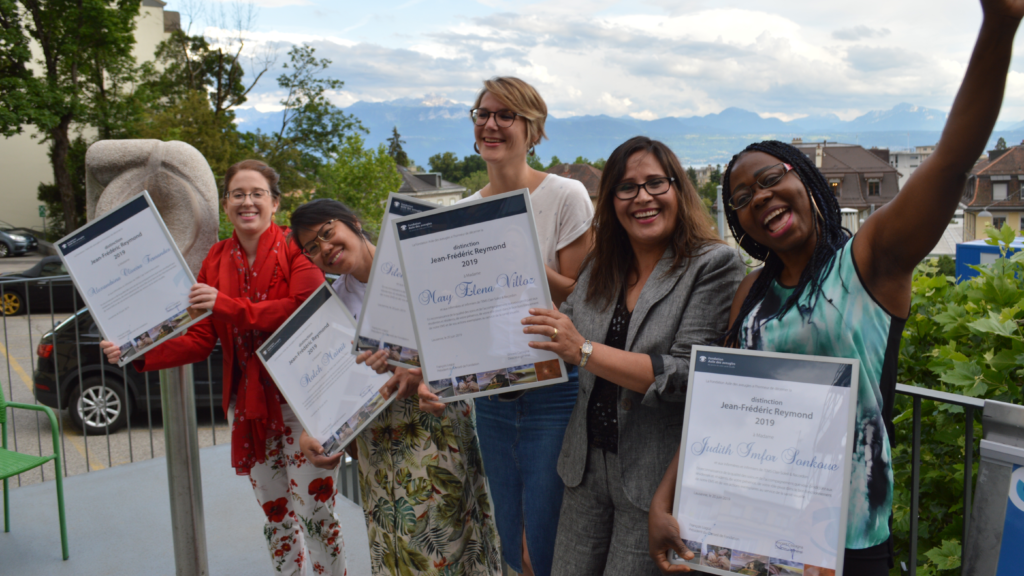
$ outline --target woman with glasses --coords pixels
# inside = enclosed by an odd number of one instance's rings
[[[663,143],[636,136],[618,147],[609,157],[602,175],[594,225],[595,246],[584,261],[577,285],[560,311],[534,309],[523,321],[525,333],[550,336],[551,342],[530,342],[532,347],[556,352],[566,363],[580,366],[579,391],[558,460],[558,471],[566,486],[555,545],[552,575],[610,574],[627,576],[659,573],[647,554],[647,511],[661,474],[674,454],[681,432],[691,345],[713,343],[725,330],[730,298],[745,270],[736,252],[728,248],[712,231],[710,217],[676,157]]]
[[[502,573],[498,542],[472,418],[473,403],[453,402],[441,418],[419,411],[415,386],[381,391],[387,395],[398,393],[398,397],[357,438],[350,453],[358,459],[361,497],[370,545],[371,566],[374,576],[392,576],[420,574],[456,573],[468,576],[497,576]],[[291,216],[292,239],[322,272],[340,275],[332,285],[353,316],[359,316],[376,249],[363,234],[361,221],[342,203],[331,199],[317,199],[298,207]],[[315,439],[303,433],[299,443],[309,462],[324,469],[336,468],[342,455],[323,457],[323,449]],[[356,358],[383,373],[389,352],[384,350],[372,354],[365,352]]]
[[[230,167],[225,176],[225,194],[221,205],[234,228],[233,236],[214,245],[205,258],[189,298],[193,308],[212,311],[212,315],[188,329],[187,333],[152,350],[134,364],[142,372],[205,361],[219,339],[222,345],[224,382],[222,406],[231,424],[231,462],[239,475],[247,475],[266,518],[264,530],[274,571],[285,574],[305,574],[310,568],[317,574],[345,575],[346,567],[339,520],[333,509],[335,490],[334,473],[312,466],[299,450],[301,425],[256,356],[256,350],[323,281],[323,274],[286,240],[286,231],[272,221],[279,205],[278,173],[261,161],[247,159]],[[116,346],[106,341],[102,345],[110,363],[116,363],[120,353]]]
[[[916,170],[896,197],[866,220],[853,238],[842,226],[839,206],[823,175],[805,155],[792,146],[774,141],[754,143],[732,159],[723,177],[723,194],[729,226],[747,253],[765,264],[744,279],[733,301],[726,343],[741,348],[860,359],[860,366],[843,574],[885,575],[893,565],[891,532],[893,483],[890,444],[893,433],[892,412],[901,334],[911,303],[911,284],[915,266],[930,252],[946,228],[961,197],[967,174],[983,150],[1000,111],[1014,35],[1024,12],[1024,0],[991,0],[982,2],[984,17],[977,43],[935,152]],[[672,513],[678,453],[652,502],[650,516],[651,554],[666,573],[672,570],[665,557],[670,549],[688,556]]]
[[[573,366],[567,383],[477,399],[477,428],[506,563],[521,574],[545,576],[550,574],[558,517],[564,486],[556,471],[557,458],[578,391],[578,371]],[[516,77],[497,77],[486,81],[470,113],[474,124],[474,147],[487,165],[489,184],[466,200],[483,198],[528,188],[554,306],[558,307],[572,291],[581,263],[591,245],[592,204],[585,187],[580,182],[535,170],[526,161],[545,135],[546,105],[536,89]],[[420,398],[437,398],[423,385]],[[438,411],[442,405],[426,402],[423,409]]]

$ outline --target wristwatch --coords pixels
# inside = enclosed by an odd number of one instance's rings
[[[581,359],[579,363],[579,367],[584,367],[587,363],[591,354],[593,353],[593,347],[591,341],[587,340],[580,346],[581,355]]]

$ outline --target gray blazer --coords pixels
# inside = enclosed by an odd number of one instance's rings
[[[731,301],[746,270],[736,251],[724,245],[717,244],[667,275],[675,252],[668,249],[645,284],[633,311],[627,334],[625,351],[662,355],[664,369],[644,395],[619,387],[618,418],[618,456],[624,490],[630,501],[643,510],[649,510],[650,502],[680,442],[692,345],[714,343],[726,330]],[[579,395],[567,427],[557,466],[558,472],[567,487],[577,487],[583,479],[588,452],[587,407],[597,378],[584,368],[580,370]],[[580,274],[576,287],[560,310],[570,317],[580,334],[594,342],[604,343],[615,305],[604,306],[586,300],[590,267]]]

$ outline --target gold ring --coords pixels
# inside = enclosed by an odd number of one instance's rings
[[[553,328],[553,333],[551,337],[552,341],[553,340],[557,337],[558,333],[558,332],[557,328]]]

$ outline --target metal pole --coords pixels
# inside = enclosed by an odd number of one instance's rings
[[[722,189],[722,185],[716,186],[717,200],[717,218],[718,230],[720,239],[725,240],[725,220]]]
[[[207,546],[202,499],[202,490],[192,365],[160,370],[160,379],[162,407],[176,572],[178,576],[209,576]]]

